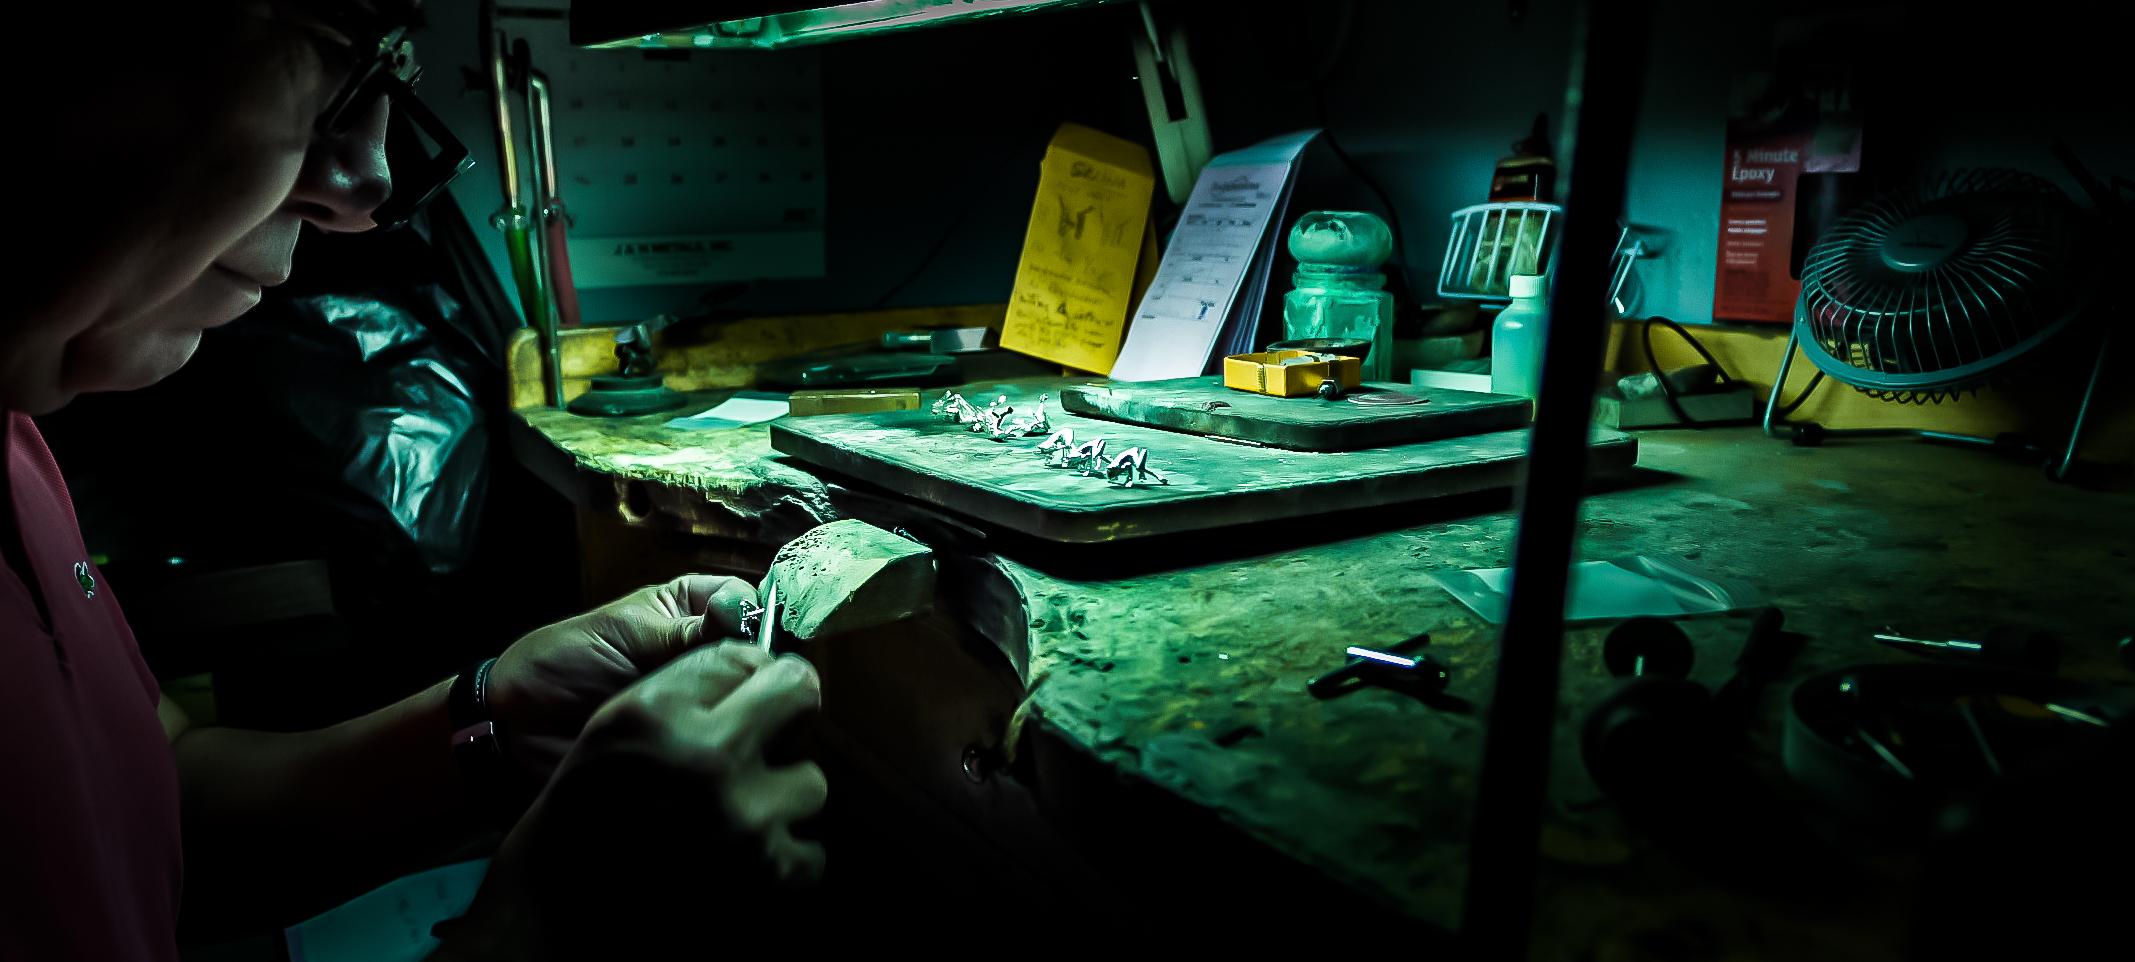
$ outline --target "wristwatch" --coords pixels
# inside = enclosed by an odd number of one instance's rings
[[[507,794],[505,762],[501,737],[488,705],[489,677],[497,659],[488,658],[462,671],[453,682],[447,697],[448,720],[454,729],[450,745],[456,762],[477,806],[488,811],[496,812]]]

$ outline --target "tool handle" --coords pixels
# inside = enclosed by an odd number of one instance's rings
[[[575,327],[580,325],[579,306],[569,260],[566,238],[566,227],[561,218],[550,220],[547,226],[549,269],[548,274],[549,288],[562,326]]]
[[[545,332],[547,315],[546,305],[541,295],[539,283],[536,276],[530,228],[522,226],[507,226],[504,231],[507,252],[521,302],[522,311],[528,325]]]

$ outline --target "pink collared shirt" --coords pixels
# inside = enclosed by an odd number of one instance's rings
[[[181,877],[178,779],[173,756],[157,716],[158,689],[112,592],[84,548],[70,496],[51,453],[28,415],[0,411],[0,448],[4,448],[7,498],[29,571],[0,561],[0,960],[174,960]]]

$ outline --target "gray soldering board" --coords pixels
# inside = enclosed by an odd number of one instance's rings
[[[981,522],[1055,542],[1096,543],[1281,520],[1473,492],[1513,485],[1526,449],[1529,432],[1519,429],[1350,452],[1305,452],[1247,445],[1152,428],[1067,415],[1053,419],[1053,428],[1072,427],[1077,440],[1105,437],[1109,454],[1144,445],[1152,451],[1149,466],[1169,477],[1170,485],[1122,488],[1064,469],[1048,468],[1035,450],[1040,438],[997,442],[919,411],[788,418],[770,424],[772,447],[800,460]],[[1592,443],[1593,468],[1598,474],[1629,469],[1636,460],[1636,441],[1616,431],[1596,430]]]
[[[1526,427],[1531,404],[1522,397],[1390,384],[1367,384],[1350,394],[1350,398],[1397,393],[1422,399],[1419,403],[1399,405],[1357,404],[1347,398],[1326,402],[1315,397],[1281,398],[1226,388],[1219,377],[1208,376],[1147,382],[1073,385],[1061,390],[1061,405],[1077,414],[1195,434],[1223,437],[1301,451],[1350,451]]]

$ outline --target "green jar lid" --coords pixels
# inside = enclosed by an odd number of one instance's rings
[[[1356,211],[1313,211],[1300,216],[1288,235],[1288,249],[1301,265],[1312,264],[1360,270],[1375,269],[1386,261],[1392,250],[1391,231],[1383,220],[1373,213]]]

